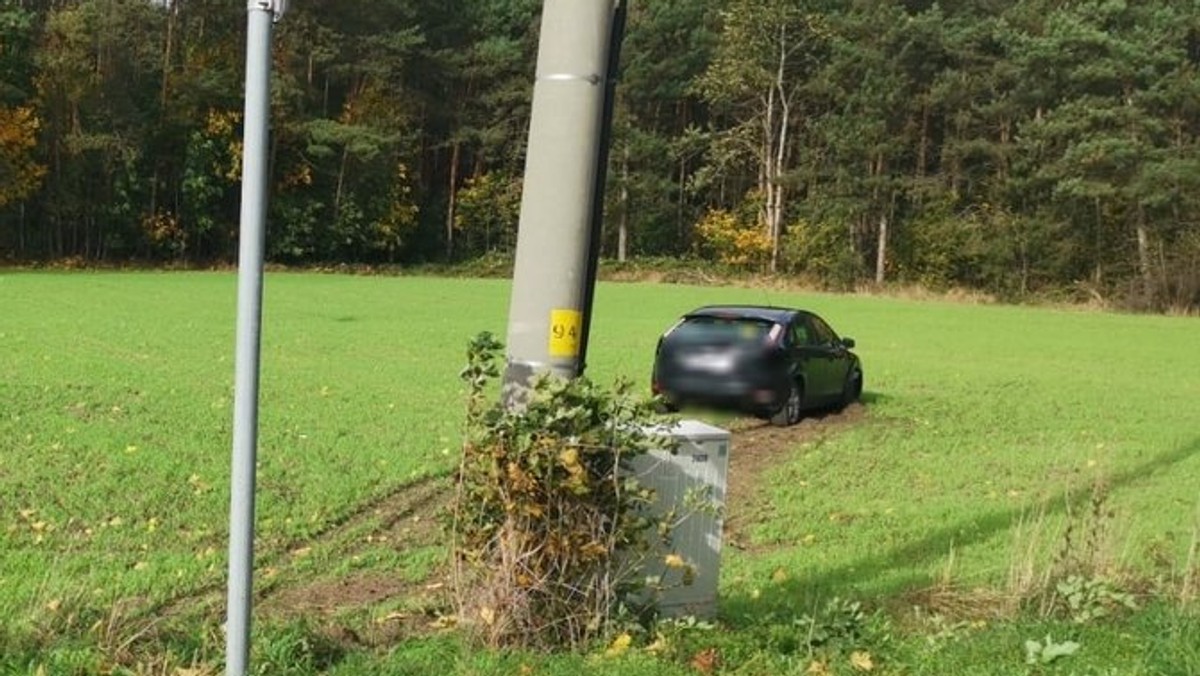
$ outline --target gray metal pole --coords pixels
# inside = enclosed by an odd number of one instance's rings
[[[584,325],[583,315],[589,280],[588,265],[591,211],[596,188],[596,175],[605,92],[607,57],[615,7],[615,0],[544,0],[508,326],[508,362],[504,378],[504,397],[507,402],[519,401],[522,387],[535,372],[550,371],[570,378],[579,374]]]
[[[269,0],[249,0],[248,22],[239,254],[236,354],[230,513],[228,598],[226,632],[226,675],[245,676],[249,660],[252,589],[256,459],[263,268],[267,195],[267,142],[269,113],[271,22],[284,11]]]

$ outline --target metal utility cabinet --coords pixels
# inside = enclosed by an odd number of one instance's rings
[[[683,420],[673,427],[659,432],[674,437],[678,447],[675,452],[657,451],[638,457],[633,464],[633,471],[641,484],[656,491],[655,512],[662,514],[675,510],[677,522],[668,549],[647,558],[642,572],[649,578],[660,578],[663,589],[658,602],[659,613],[666,617],[680,616],[711,617],[715,615],[719,577],[720,555],[730,441],[729,431],[695,420]]]

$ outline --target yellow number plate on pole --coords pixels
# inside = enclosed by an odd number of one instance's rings
[[[580,311],[564,309],[555,309],[551,311],[548,352],[551,357],[576,357],[579,353],[582,324],[582,315]]]

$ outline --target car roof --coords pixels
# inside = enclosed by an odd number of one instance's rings
[[[778,323],[786,323],[799,314],[809,314],[804,311],[792,308],[761,305],[711,305],[698,308],[686,314],[683,318],[706,317],[745,319],[763,320]]]

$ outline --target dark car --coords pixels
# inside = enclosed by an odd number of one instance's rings
[[[811,311],[767,306],[706,306],[686,314],[658,340],[651,386],[671,409],[692,405],[749,413],[786,427],[799,421],[806,410],[846,405],[860,398],[864,381],[860,359],[850,350],[856,345],[852,339],[839,337],[825,321]]]

